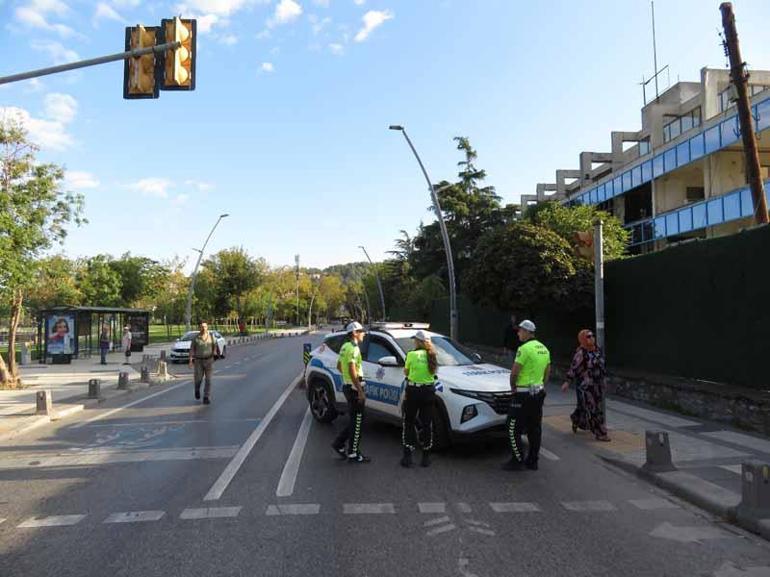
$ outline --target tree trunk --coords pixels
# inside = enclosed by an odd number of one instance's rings
[[[8,365],[8,370],[13,381],[16,383],[18,382],[18,369],[16,361],[16,341],[17,331],[21,318],[23,298],[22,290],[18,289],[14,291],[11,309],[11,319],[10,323],[8,344],[9,348]]]

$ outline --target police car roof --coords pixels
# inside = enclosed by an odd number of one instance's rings
[[[430,328],[430,323],[412,322],[395,322],[391,321],[389,322],[378,322],[372,323],[368,326],[374,330],[380,330],[387,331],[399,329],[407,329],[426,330]]]

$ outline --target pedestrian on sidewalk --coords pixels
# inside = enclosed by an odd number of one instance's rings
[[[348,424],[340,433],[332,445],[335,452],[344,457],[351,463],[367,463],[371,460],[362,454],[360,447],[366,397],[364,388],[365,384],[362,368],[362,357],[359,346],[365,335],[365,331],[360,323],[353,321],[346,326],[348,341],[341,347],[337,367],[342,376],[343,382],[343,393],[346,399],[349,418]]]
[[[438,366],[437,355],[430,338],[424,331],[418,331],[413,338],[416,349],[407,353],[405,364],[404,373],[407,378],[403,406],[402,438],[403,454],[401,465],[405,467],[410,467],[412,463],[412,454],[415,449],[416,441],[415,425],[418,414],[421,422],[420,443],[422,450],[421,467],[427,467],[430,463],[430,451],[432,447],[433,435],[433,415],[435,404],[435,383]]]
[[[515,359],[516,353],[520,344],[518,336],[518,326],[517,317],[515,314],[511,314],[510,321],[506,326],[503,337],[503,353],[505,356],[506,363],[512,365]]]
[[[607,442],[611,440],[607,433],[605,415],[603,409],[603,402],[606,386],[605,380],[606,376],[605,361],[603,353],[595,341],[595,336],[591,330],[586,329],[579,331],[578,338],[579,345],[573,357],[566,381],[562,385],[562,391],[566,391],[572,381],[575,385],[577,396],[577,405],[575,410],[571,415],[572,429],[575,434],[578,429],[591,431],[597,440]]]
[[[512,366],[510,380],[512,399],[507,422],[507,429],[513,454],[510,460],[503,465],[504,470],[538,469],[538,462],[542,433],[542,419],[543,405],[546,394],[544,386],[550,375],[550,352],[540,341],[535,338],[536,326],[531,320],[524,320],[519,325],[518,336],[521,343],[517,351],[515,361]],[[523,430],[526,430],[529,448],[525,459],[521,436]]]
[[[199,323],[199,333],[192,339],[189,356],[189,366],[194,368],[194,395],[196,400],[201,399],[200,387],[205,376],[205,384],[203,394],[203,404],[210,404],[211,400],[211,387],[214,359],[220,355],[218,348],[218,344],[212,333],[208,330],[208,326],[206,322]]]
[[[109,328],[105,323],[102,327],[99,339],[99,346],[102,366],[107,364],[106,358],[109,351],[110,345],[110,341]]]
[[[124,351],[125,359],[124,365],[128,365],[131,354],[132,334],[130,331],[130,326],[124,326],[124,332],[121,340],[121,344]]]

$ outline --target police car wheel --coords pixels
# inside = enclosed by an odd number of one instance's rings
[[[331,423],[337,416],[333,398],[327,385],[323,381],[315,380],[310,383],[309,397],[309,401],[311,412],[316,420],[322,423]]]
[[[451,439],[451,434],[449,428],[449,424],[444,411],[444,407],[439,403],[437,402],[434,412],[433,423],[433,447],[438,450],[449,448],[452,444]]]

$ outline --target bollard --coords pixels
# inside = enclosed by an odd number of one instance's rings
[[[52,413],[52,398],[50,390],[41,390],[36,393],[36,415],[46,415],[50,416]]]
[[[646,461],[641,470],[652,472],[663,472],[677,470],[672,461],[668,433],[664,431],[645,431],[646,451]]]
[[[93,378],[88,380],[88,398],[92,399],[96,399],[100,397],[100,385],[101,381],[97,378]]]
[[[118,389],[125,390],[129,388],[129,374],[126,372],[120,372],[118,380]]]
[[[739,522],[747,523],[751,526],[755,526],[761,519],[770,519],[770,465],[757,461],[742,462],[742,499],[736,510],[736,516]]]
[[[160,360],[158,368],[158,380],[164,381],[169,379],[169,375],[167,369],[167,362],[164,360]]]
[[[312,347],[312,343],[304,343],[303,346],[303,359],[304,365],[306,365],[307,366],[310,361]]]
[[[150,370],[148,366],[142,366],[141,369],[140,377],[140,381],[144,383],[149,383],[150,379]]]
[[[165,361],[166,359],[166,350],[164,349],[160,351],[160,357],[159,357],[161,361]]]

